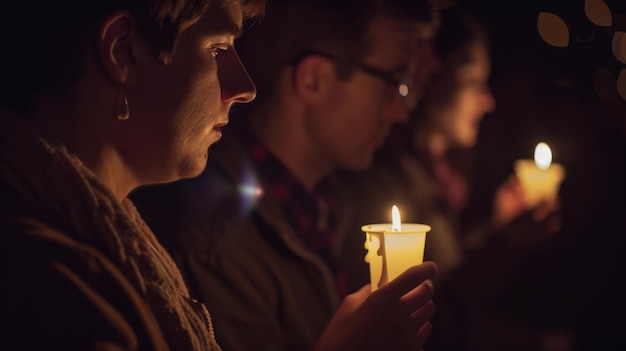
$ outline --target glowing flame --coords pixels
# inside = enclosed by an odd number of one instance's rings
[[[536,166],[541,169],[548,169],[552,161],[552,153],[550,148],[545,142],[539,142],[536,147],[534,154],[534,158]]]
[[[401,225],[400,214],[398,209],[397,206],[393,205],[392,210],[392,231],[401,231]]]

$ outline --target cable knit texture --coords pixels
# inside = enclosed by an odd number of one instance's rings
[[[40,213],[44,213],[62,226],[61,230],[74,239],[94,246],[116,263],[139,292],[144,295],[168,342],[172,348],[188,350],[220,350],[214,338],[210,317],[206,312],[203,319],[189,298],[189,294],[177,267],[139,215],[131,201],[126,199],[120,204],[113,195],[77,157],[69,153],[63,145],[35,124],[26,120],[7,110],[0,109],[0,175],[2,182],[15,189],[29,206]]]

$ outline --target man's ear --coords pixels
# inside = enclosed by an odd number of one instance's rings
[[[136,46],[137,34],[137,25],[133,15],[126,11],[119,11],[112,14],[105,19],[100,28],[98,40],[96,44],[98,49],[97,52],[101,61],[105,71],[113,82],[125,86],[130,86],[134,84],[136,79],[135,64]]]
[[[302,59],[295,68],[293,79],[293,87],[297,95],[307,102],[314,102],[320,99],[324,95],[325,91],[336,77],[334,70],[334,65],[329,60],[317,55],[311,55]]]

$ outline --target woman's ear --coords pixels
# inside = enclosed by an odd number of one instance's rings
[[[137,25],[133,15],[126,11],[118,11],[107,17],[101,26],[96,44],[97,48],[97,53],[106,73],[113,82],[125,86],[131,86],[135,83],[136,75],[135,69],[138,40],[137,31]]]

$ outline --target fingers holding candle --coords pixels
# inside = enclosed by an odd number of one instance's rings
[[[371,303],[385,313],[384,317],[385,323],[381,330],[382,334],[391,336],[386,340],[386,349],[402,350],[407,349],[420,349],[430,334],[430,319],[434,314],[435,306],[431,299],[434,292],[431,280],[435,278],[437,271],[437,266],[432,262],[427,262],[422,264],[412,267],[393,280],[370,295],[372,297],[365,303]]]
[[[394,344],[387,345],[385,349],[392,350],[420,350],[424,345],[430,335],[432,329],[432,325],[429,320],[433,315],[435,311],[435,305],[430,301],[413,314],[407,322],[397,327],[402,331],[402,335],[391,340]]]
[[[367,286],[345,298],[328,326],[320,338],[314,350],[350,350],[357,349],[361,351],[368,350],[417,350],[421,348],[428,337],[431,328],[429,321],[434,312],[434,305],[431,299],[433,295],[432,284],[428,281],[434,278],[437,272],[437,266],[431,261],[412,267],[395,279],[371,294]],[[361,343],[355,344],[355,340],[361,340]]]
[[[523,213],[528,210],[525,198],[524,190],[519,179],[515,175],[511,174],[504,183],[499,186],[496,191],[493,202],[491,224],[494,231],[499,229]]]
[[[411,267],[384,286],[380,288],[381,292],[376,292],[372,294],[381,294],[390,299],[403,298],[406,304],[403,308],[409,310],[415,309],[417,307],[411,304],[421,305],[431,298],[434,290],[431,280],[436,276],[439,267],[433,262],[429,261]]]
[[[329,348],[340,349],[342,337],[354,331],[366,336],[367,341],[360,345],[358,350],[378,350],[382,349],[405,350],[419,350],[428,338],[432,328],[429,321],[435,309],[432,299],[434,291],[432,281],[437,274],[438,268],[434,262],[423,262],[426,234],[431,228],[426,224],[407,223],[401,224],[399,208],[392,206],[392,223],[363,225],[361,229],[366,233],[365,248],[367,252],[364,260],[370,265],[371,291],[367,296],[363,295],[368,286],[349,296],[344,300],[331,324],[343,318],[357,318],[360,324],[357,330],[344,330],[343,336],[331,336],[333,345]]]
[[[552,151],[546,143],[541,142],[535,147],[534,160],[524,159],[516,160],[514,166],[516,175],[519,179],[524,190],[526,204],[530,208],[537,206],[540,202],[545,201],[552,202],[557,196],[561,183],[565,176],[565,171],[562,165],[552,162]]]
[[[370,270],[372,292],[399,275],[410,267],[414,266],[423,262],[426,234],[431,230],[430,226],[424,224],[408,223],[402,224],[400,220],[400,214],[397,207],[393,205],[392,212],[392,223],[375,224],[365,225],[361,228],[366,234],[366,242],[365,246],[368,251],[365,257],[365,261],[369,264]]]
[[[420,350],[427,340],[432,330],[432,325],[429,320],[435,314],[435,306],[433,302],[429,301],[411,315],[409,322],[405,325],[405,333],[406,343],[410,346],[409,350]]]
[[[417,342],[419,346],[413,349],[423,351],[422,347],[426,342],[430,335],[432,331],[432,324],[428,321],[426,324],[421,327],[417,334]]]

